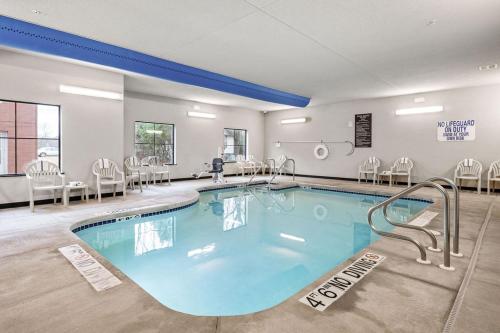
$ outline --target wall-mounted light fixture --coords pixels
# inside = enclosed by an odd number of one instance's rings
[[[81,87],[68,85],[60,85],[58,90],[62,93],[74,94],[79,95],[94,97],[110,99],[117,100],[123,100],[123,94],[121,93],[95,89]]]
[[[280,124],[290,124],[305,123],[307,120],[307,118],[303,117],[299,118],[297,118],[285,119],[281,120]]]
[[[187,113],[188,117],[201,118],[211,119],[215,119],[216,118],[216,114],[208,113],[198,112],[194,112],[190,111],[188,112]]]
[[[398,115],[410,115],[417,114],[430,113],[443,112],[445,108],[441,105],[437,105],[435,106],[422,107],[410,108],[400,109],[396,110],[395,114]]]

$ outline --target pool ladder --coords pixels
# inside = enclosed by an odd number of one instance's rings
[[[387,222],[394,226],[416,230],[423,232],[431,239],[432,246],[426,248],[431,251],[438,252],[442,251],[437,246],[437,240],[432,231],[419,226],[394,222],[388,217],[387,210],[388,206],[395,201],[403,197],[424,187],[431,187],[436,189],[443,195],[444,237],[444,263],[439,266],[440,268],[451,271],[455,270],[450,263],[450,255],[460,257],[464,256],[459,251],[459,192],[455,183],[449,179],[440,177],[433,177],[404,190],[382,202],[370,208],[368,212],[368,222],[372,230],[376,233],[382,236],[407,241],[415,245],[420,250],[420,256],[417,260],[419,263],[428,264],[432,263],[427,258],[426,249],[421,243],[411,237],[391,232],[388,232],[377,229],[373,223],[373,215],[375,211],[382,208],[384,217]],[[454,226],[453,251],[450,250],[450,197],[447,191],[437,182],[443,182],[448,184],[452,189],[454,193]]]
[[[292,180],[295,181],[295,160],[290,158],[286,158],[280,166],[276,172],[275,170],[273,174],[272,174],[270,179],[269,179],[267,187],[270,188],[271,185],[276,176],[281,175],[282,172],[284,167],[286,166],[287,162],[291,162],[292,164]],[[274,169],[273,167],[272,171]]]

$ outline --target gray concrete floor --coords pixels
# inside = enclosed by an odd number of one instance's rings
[[[298,298],[353,260],[352,259],[328,273],[287,300],[274,308],[249,315],[230,317],[197,317],[176,312],[163,306],[71,233],[70,226],[81,220],[95,218],[121,209],[163,207],[196,200],[198,194],[195,189],[210,184],[209,180],[197,180],[148,187],[141,195],[138,191],[128,193],[126,201],[119,198],[105,198],[102,204],[74,202],[67,208],[51,205],[37,206],[34,215],[26,208],[0,210],[0,332],[309,332],[441,332],[465,273],[479,231],[490,205],[494,205],[490,222],[480,254],[479,261],[455,327],[456,332],[500,332],[500,309],[497,300],[500,295],[499,262],[498,255],[500,248],[500,201],[496,197],[463,192],[461,210],[461,250],[466,256],[460,259],[452,258],[452,265],[456,267],[456,272],[443,271],[436,266],[442,262],[442,254],[428,252],[433,264],[426,266],[416,263],[417,250],[404,242],[382,238],[367,249],[386,256],[386,260],[338,301],[323,312],[315,311],[298,302]],[[79,243],[122,281],[122,285],[97,293],[58,251],[58,247]],[[348,189],[393,193],[403,188],[320,179],[302,178],[297,181],[318,184],[336,185]],[[441,204],[438,194],[429,189],[418,191],[419,196],[432,198],[437,202],[429,209],[439,211]],[[431,222],[430,228],[441,230],[442,221],[440,215]],[[428,243],[427,239],[411,231],[404,232]],[[242,182],[242,178],[230,177],[229,182]]]

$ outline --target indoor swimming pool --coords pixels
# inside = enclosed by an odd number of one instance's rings
[[[123,221],[74,230],[77,235],[161,303],[174,310],[194,315],[219,316],[241,315],[264,310],[279,304],[378,239],[367,224],[367,212],[370,207],[386,198],[381,196],[298,187],[279,191],[268,191],[261,187],[247,187],[201,192],[199,202],[184,209],[156,215],[146,214]],[[431,203],[421,200],[402,199],[390,206],[389,214],[394,220],[405,222]],[[392,227],[384,221],[381,215],[376,215],[375,225],[389,231]]]

